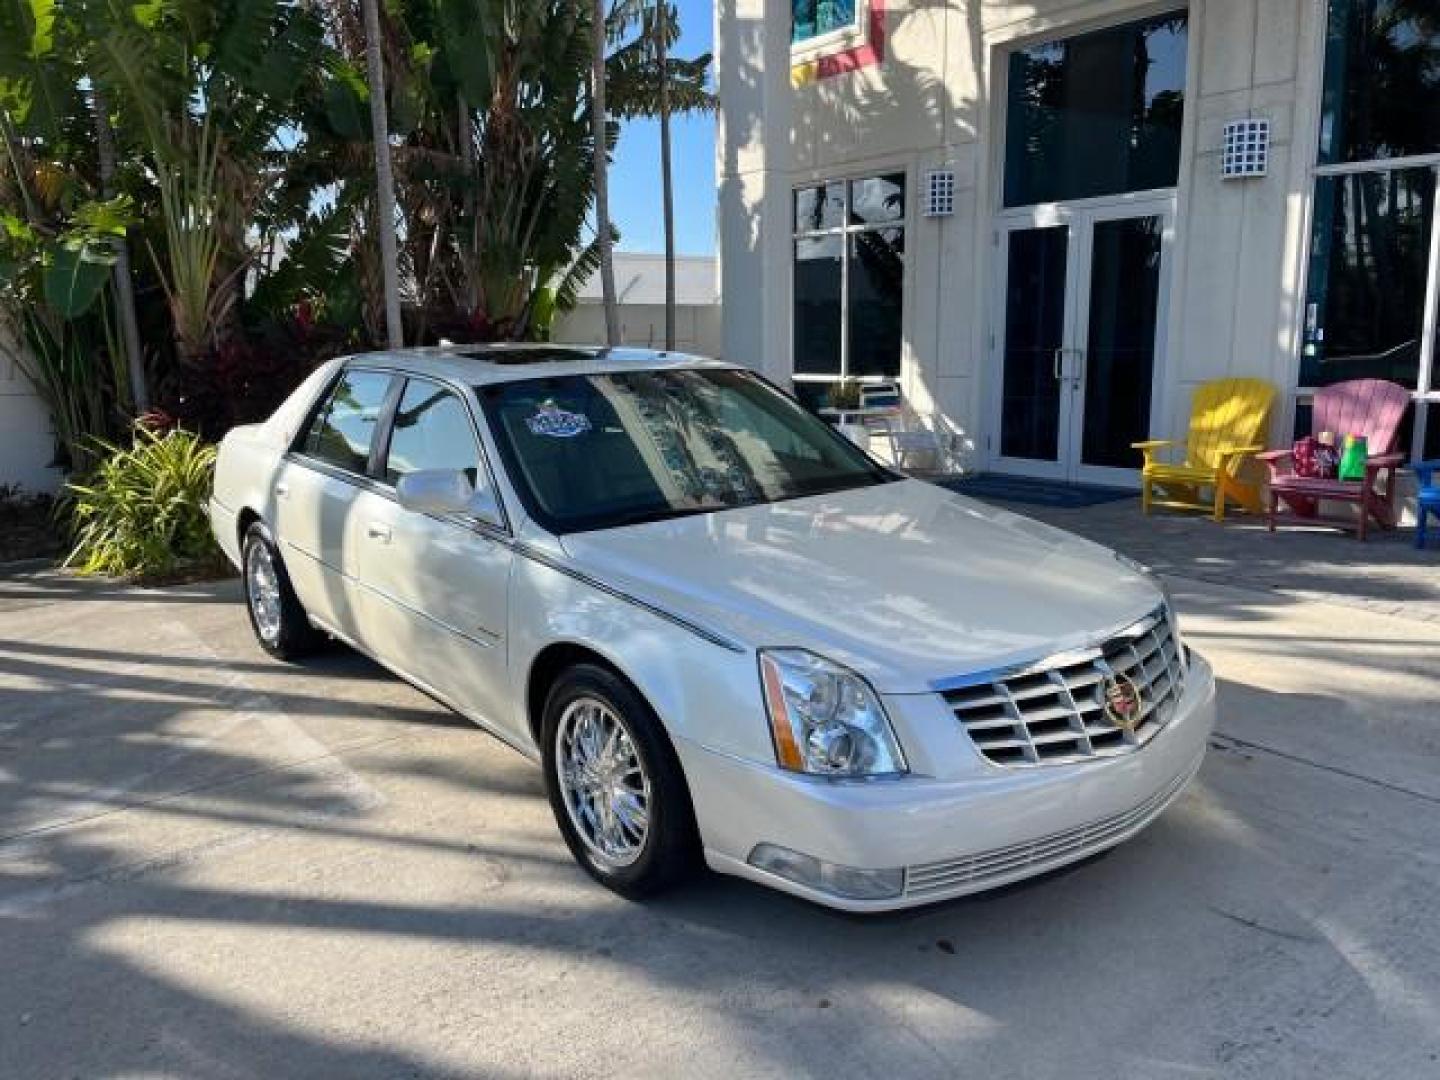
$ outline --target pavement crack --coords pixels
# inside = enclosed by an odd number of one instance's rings
[[[1222,917],[1245,927],[1276,937],[1295,942],[1309,944],[1316,943],[1319,939],[1313,936],[1284,930],[1238,914],[1217,906],[1206,904],[1207,909]]]
[[[1409,797],[1434,806],[1440,806],[1440,796],[1421,791],[1388,781],[1322,762],[1304,756],[1216,730],[1215,736],[1237,747],[1256,752],[1263,753],[1314,769],[1359,782],[1396,794]]]

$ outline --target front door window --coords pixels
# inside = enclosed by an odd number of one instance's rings
[[[1084,465],[1124,469],[1135,467],[1134,443],[1148,438],[1157,340],[1160,295],[1163,222],[1159,215],[1096,221],[1091,232],[1089,303],[1081,379],[1084,392],[1081,458]]]
[[[1065,224],[1045,227],[1018,229],[1010,233],[1005,292],[1003,370],[1003,398],[1001,412],[1001,454],[1006,457],[1054,462],[1059,460],[1062,350],[1064,346],[1067,266],[1069,228]]]
[[[1059,478],[1119,482],[1137,466],[1132,444],[1148,437],[1160,332],[1166,227],[1170,216],[1169,201],[1151,201],[1153,212],[1083,209],[1036,213],[1007,230],[1001,341],[999,345],[1000,380],[998,466],[1011,470]]]

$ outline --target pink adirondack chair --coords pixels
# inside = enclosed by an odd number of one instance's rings
[[[1267,528],[1274,531],[1281,501],[1289,508],[1288,518],[1316,522],[1320,500],[1353,503],[1359,505],[1357,536],[1363,541],[1371,518],[1384,527],[1395,526],[1394,500],[1397,470],[1407,457],[1395,447],[1400,425],[1411,398],[1410,392],[1396,383],[1377,379],[1361,379],[1334,384],[1317,391],[1314,398],[1312,432],[1333,432],[1339,440],[1348,434],[1366,436],[1368,457],[1364,481],[1348,481],[1295,476],[1292,465],[1293,450],[1273,450],[1256,455],[1270,470],[1267,510]],[[1324,522],[1344,528],[1352,527],[1349,522],[1330,519]]]

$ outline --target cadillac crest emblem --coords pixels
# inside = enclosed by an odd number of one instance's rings
[[[1143,704],[1143,700],[1139,689],[1129,677],[1119,674],[1113,674],[1108,677],[1103,685],[1103,701],[1105,715],[1115,726],[1126,732],[1133,732],[1140,723]]]

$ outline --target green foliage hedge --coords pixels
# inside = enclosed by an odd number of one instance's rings
[[[137,426],[132,447],[127,449],[97,440],[98,466],[89,482],[68,484],[77,541],[65,564],[85,573],[134,578],[165,577],[219,564],[219,554],[211,533],[207,512],[217,448],[182,428],[159,433]]]

